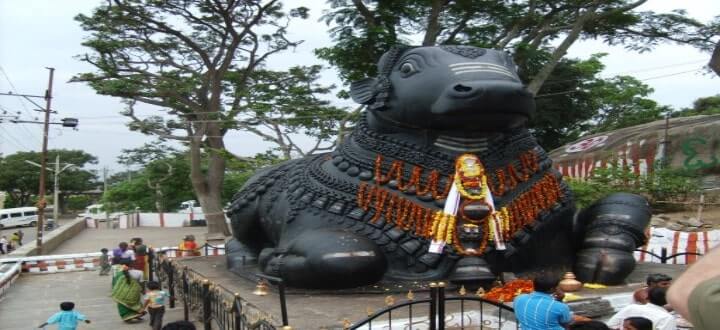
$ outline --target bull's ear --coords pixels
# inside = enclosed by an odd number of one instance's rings
[[[374,78],[367,78],[357,81],[351,83],[350,88],[350,95],[353,100],[357,103],[362,104],[369,104],[373,99],[375,95],[375,87],[378,81]]]

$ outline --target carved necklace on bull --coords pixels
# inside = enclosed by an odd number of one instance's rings
[[[496,250],[505,250],[505,239],[503,235],[503,226],[507,226],[510,216],[506,207],[496,210],[491,192],[489,188],[485,168],[477,156],[470,154],[463,154],[456,159],[453,183],[448,194],[443,210],[436,211],[433,217],[432,234],[432,241],[428,251],[434,253],[442,253],[445,244],[452,244],[457,251],[465,255],[479,255],[483,253],[488,242],[493,240]],[[477,248],[465,248],[462,244],[456,231],[459,220],[463,230],[476,232],[480,230],[484,233]]]

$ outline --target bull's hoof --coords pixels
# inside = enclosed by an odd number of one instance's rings
[[[634,270],[636,263],[631,252],[613,249],[595,248],[589,248],[581,250],[578,254],[575,269],[575,274],[581,282],[592,283],[598,283],[610,285],[615,285],[622,284],[625,278]]]
[[[489,264],[483,258],[477,257],[464,257],[459,260],[456,265],[455,268],[448,278],[450,282],[459,285],[463,285],[470,289],[475,289],[481,287],[488,287],[497,277],[492,271]]]
[[[333,289],[344,288],[349,288],[376,283],[381,279],[387,269],[387,260],[378,246],[366,237],[347,232],[336,230],[311,230],[300,235],[282,249],[275,249],[273,253],[262,251],[261,263],[264,273],[282,277],[288,285],[296,287]],[[266,254],[272,254],[266,261]]]
[[[255,264],[257,263],[257,254],[255,253],[245,245],[234,238],[233,238],[225,243],[225,249],[227,264],[227,269],[238,269],[246,265]]]

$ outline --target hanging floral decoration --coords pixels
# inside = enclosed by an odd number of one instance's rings
[[[403,177],[404,162],[397,160],[392,162],[388,173],[382,173],[383,157],[378,155],[375,161],[375,184],[360,183],[357,193],[357,206],[366,211],[374,210],[371,222],[377,222],[382,216],[385,221],[425,239],[439,241],[452,245],[457,253],[467,255],[480,255],[485,252],[488,242],[496,242],[508,239],[524,226],[532,223],[542,211],[553,207],[563,195],[557,177],[549,171],[530,187],[516,197],[507,205],[495,209],[495,205],[487,205],[492,209],[495,221],[486,221],[490,217],[475,219],[464,212],[469,202],[478,204],[492,202],[492,196],[500,196],[517,187],[518,183],[528,181],[533,174],[539,171],[538,156],[534,151],[528,151],[519,155],[519,169],[512,163],[494,171],[494,182],[482,166],[480,172],[465,176],[456,163],[456,172],[461,175],[451,175],[443,185],[439,171],[433,170],[425,177],[426,170],[418,166],[412,166],[410,177],[406,182]],[[392,180],[396,182],[398,191],[407,192],[412,188],[417,195],[431,194],[435,200],[447,199],[454,184],[461,198],[457,213],[445,213],[406,198],[397,193],[391,192],[381,187]],[[476,226],[482,228],[482,236],[477,249],[465,249],[460,241],[457,231],[458,221],[464,226]]]
[[[493,288],[484,295],[483,298],[493,301],[498,302],[510,302],[514,300],[518,295],[533,292],[534,288],[532,280],[520,279],[516,279],[506,283],[502,286],[497,287]]]

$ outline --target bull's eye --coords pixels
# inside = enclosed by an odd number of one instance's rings
[[[410,63],[409,62],[405,62],[399,67],[400,72],[406,75],[413,73],[416,71],[415,67]]]

